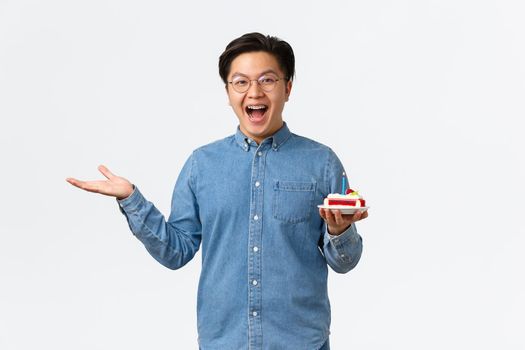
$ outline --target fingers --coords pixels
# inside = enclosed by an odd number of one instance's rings
[[[320,209],[320,213],[322,218],[326,221],[327,224],[333,223],[334,221],[333,215],[329,209]]]
[[[106,178],[110,180],[116,176],[104,165],[100,165],[99,164],[98,169]]]
[[[342,215],[340,210],[320,209],[320,214],[322,218],[326,221],[328,225],[333,226],[337,225],[341,225],[345,223],[345,220]]]
[[[357,211],[353,214],[350,215],[346,214],[344,216],[340,210],[336,210],[324,209],[320,208],[319,211],[321,217],[326,221],[328,225],[333,226],[338,225],[336,226],[348,225],[355,222],[359,221],[368,217],[368,210],[362,211]]]
[[[351,218],[351,222],[355,222],[359,221],[368,217],[368,211],[366,210],[364,211],[358,210],[353,214],[348,216]]]
[[[340,210],[334,210],[333,213],[334,218],[336,225],[343,225],[345,223],[345,219],[344,219]]]
[[[83,189],[86,189],[86,186],[87,182],[83,181],[73,178],[68,178],[65,180],[76,187]]]
[[[122,199],[128,197],[133,191],[133,185],[127,180],[121,177],[115,175],[103,165],[99,165],[98,169],[108,180],[90,181],[83,181],[72,178],[67,178],[66,181],[75,186],[86,191],[97,193]]]
[[[361,220],[362,216],[362,212],[360,211],[356,211],[351,217],[353,222],[357,222],[357,221]]]
[[[86,191],[97,193],[103,193],[102,189],[103,181],[93,181],[85,182],[87,181],[82,181],[72,178],[67,178],[66,181],[75,186]]]
[[[72,178],[66,178],[66,181],[73,185],[77,187],[79,187],[79,185],[80,181],[76,179]]]

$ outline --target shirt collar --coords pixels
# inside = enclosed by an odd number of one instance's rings
[[[277,151],[281,145],[285,143],[285,142],[291,135],[291,133],[286,123],[287,122],[283,122],[283,126],[273,135],[265,139],[262,143],[267,142],[271,142],[273,151]],[[251,145],[252,146],[257,147],[256,142],[242,133],[239,126],[238,127],[235,135],[235,139],[238,145],[245,151],[249,151]]]

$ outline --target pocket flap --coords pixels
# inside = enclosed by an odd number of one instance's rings
[[[275,181],[274,186],[274,190],[295,191],[314,191],[315,189],[315,183],[309,182],[284,181]]]

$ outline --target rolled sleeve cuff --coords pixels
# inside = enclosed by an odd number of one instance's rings
[[[123,214],[130,213],[137,211],[141,203],[145,201],[145,199],[139,190],[135,185],[134,189],[131,195],[121,200],[116,199],[120,210]]]
[[[330,241],[336,249],[339,254],[344,256],[345,252],[345,246],[349,244],[351,245],[355,244],[359,242],[359,236],[356,229],[355,224],[351,224],[349,228],[345,231],[339,235],[332,235],[328,233],[328,229],[326,232],[329,237]]]

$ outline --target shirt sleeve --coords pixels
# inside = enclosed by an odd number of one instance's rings
[[[329,234],[325,223],[323,226],[324,235],[323,240],[323,251],[328,264],[335,272],[342,273],[346,273],[354,268],[359,261],[362,253],[363,246],[361,236],[358,234],[355,222],[344,232],[337,236]],[[329,193],[337,193],[341,192],[342,180],[343,173],[346,173],[338,157],[330,150],[325,173],[326,195]]]
[[[129,197],[117,201],[121,211],[125,216],[132,232],[144,245],[150,255],[163,265],[171,269],[178,269],[190,261],[198,250],[201,242],[201,225],[198,213],[198,207],[194,191],[194,181],[193,177],[194,159],[193,155],[186,162],[177,180],[173,193],[171,205],[171,213],[167,222],[162,213],[150,202],[146,200],[137,187]]]

